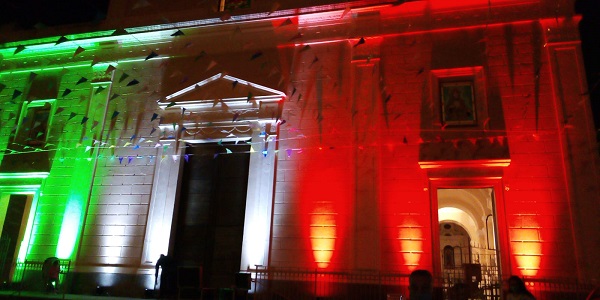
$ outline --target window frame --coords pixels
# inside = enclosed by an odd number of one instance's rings
[[[55,108],[56,99],[43,99],[41,100],[35,100],[27,102],[23,102],[20,112],[17,124],[17,128],[14,137],[13,141],[21,144],[24,146],[39,146],[43,147],[46,144],[53,119]],[[44,132],[43,139],[37,139],[27,140],[31,137],[29,132],[25,132],[24,123],[25,118],[30,115],[30,109],[32,109],[46,106],[48,102],[50,106]],[[34,122],[28,131],[33,129]],[[35,119],[30,121],[35,122]]]

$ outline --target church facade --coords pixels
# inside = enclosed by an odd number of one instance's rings
[[[155,285],[155,263],[162,253],[171,256],[182,266],[202,266],[202,284],[215,288],[232,286],[235,273],[270,269],[321,272],[410,274],[414,269],[428,269],[443,284],[458,283],[473,274],[478,282],[500,283],[512,274],[539,282],[579,278],[583,281],[600,279],[600,262],[588,253],[599,246],[600,180],[598,156],[573,1],[528,0],[468,1],[320,1],[327,4],[301,5],[292,0],[269,3],[224,0],[185,6],[139,1],[112,2],[107,19],[99,24],[29,33],[4,43],[0,51],[0,116],[0,209],[4,255],[3,281],[18,281],[23,262],[54,257],[70,262],[70,293],[92,293],[97,286],[113,289],[115,294],[138,296]],[[134,279],[136,288],[123,283]]]

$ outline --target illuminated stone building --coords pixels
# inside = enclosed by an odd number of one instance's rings
[[[185,266],[202,266],[205,286],[230,287],[235,272],[257,268],[407,274],[418,268],[431,270],[436,278],[452,281],[464,279],[464,264],[477,266],[486,282],[496,282],[513,274],[541,281],[570,279],[599,280],[600,261],[589,252],[600,248],[599,160],[577,27],[580,17],[574,14],[573,0],[357,1],[186,1],[111,1],[106,18],[100,22],[12,32],[4,28],[0,59],[0,147],[0,213],[3,238],[8,236],[3,280],[18,280],[16,263],[54,256],[71,261],[70,292],[91,294],[97,286],[109,287],[115,294],[138,296],[154,285],[154,265],[160,254],[170,254]]]

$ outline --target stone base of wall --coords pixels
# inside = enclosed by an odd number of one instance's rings
[[[112,296],[127,297],[144,298],[148,296],[146,289],[152,289],[154,284],[154,275],[138,274],[97,273],[84,273],[74,272],[71,277],[69,282],[62,283],[69,285],[67,293],[74,294],[91,295]]]

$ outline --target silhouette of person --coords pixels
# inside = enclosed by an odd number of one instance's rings
[[[160,298],[166,298],[174,296],[177,289],[177,268],[175,261],[172,257],[161,254],[155,265],[155,288],[157,285],[159,271],[161,267],[162,269],[160,280],[160,285],[159,292]]]
[[[471,109],[467,105],[467,101],[462,97],[461,93],[458,88],[452,88],[449,98],[445,103],[444,109],[445,113],[445,121],[459,121],[472,120],[472,113]]]
[[[507,295],[507,300],[535,300],[535,298],[527,289],[523,280],[517,276],[511,276],[508,280],[509,289]]]
[[[57,293],[58,289],[59,282],[60,268],[60,260],[55,257],[50,257],[45,260],[43,265],[42,270],[43,277],[47,292],[52,292]]]
[[[420,269],[412,272],[409,277],[409,300],[429,300],[433,299],[433,279],[432,275],[429,271]]]

